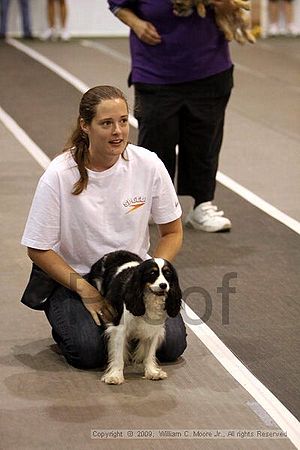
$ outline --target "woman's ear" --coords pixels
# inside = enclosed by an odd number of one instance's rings
[[[89,130],[89,128],[87,124],[85,122],[83,118],[80,118],[80,125],[81,129],[84,133],[88,134]]]

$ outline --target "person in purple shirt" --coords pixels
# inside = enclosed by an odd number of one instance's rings
[[[212,232],[230,230],[231,222],[212,202],[214,198],[219,155],[223,137],[225,111],[233,85],[233,65],[230,57],[228,44],[223,34],[216,26],[213,7],[207,7],[206,18],[201,18],[195,10],[187,17],[176,16],[173,11],[171,0],[108,0],[109,8],[115,16],[130,27],[130,46],[132,65],[128,82],[135,87],[135,106],[134,110],[139,126],[138,144],[157,153],[166,166],[173,181],[175,177],[176,165],[176,148],[178,144],[177,190],[178,194],[191,196],[194,200],[194,208],[189,212],[185,224],[201,231]],[[215,9],[223,2],[229,0],[215,0]]]

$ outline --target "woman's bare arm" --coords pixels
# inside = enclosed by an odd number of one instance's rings
[[[85,306],[92,316],[97,325],[100,325],[98,314],[101,312],[101,317],[105,321],[111,321],[113,317],[113,310],[110,305],[109,306],[96,288],[95,288],[80,275],[69,266],[57,253],[52,250],[40,250],[32,248],[28,248],[28,255],[31,260],[57,282],[77,293],[81,298]]]
[[[160,257],[166,259],[170,261],[174,260],[177,254],[182,246],[183,236],[182,223],[180,218],[172,222],[158,225],[160,236],[160,238],[154,252],[154,257]]]

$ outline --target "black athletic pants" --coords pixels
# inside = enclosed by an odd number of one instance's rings
[[[219,155],[222,142],[225,112],[233,84],[233,67],[223,72],[201,80],[171,85],[155,85],[135,83],[135,108],[134,112],[139,124],[139,131],[138,144],[158,154],[166,166],[173,182],[175,178],[176,166],[176,144],[179,148],[177,184],[177,191],[179,195],[189,195],[195,199],[195,206],[203,202],[213,200],[215,189]]]

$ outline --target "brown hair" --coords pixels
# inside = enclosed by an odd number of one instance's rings
[[[67,151],[71,150],[74,159],[78,166],[80,177],[78,181],[74,184],[72,194],[77,195],[81,193],[87,187],[88,181],[88,174],[86,168],[89,161],[89,139],[87,134],[81,129],[80,120],[83,119],[85,123],[89,125],[92,121],[96,114],[97,106],[104,100],[119,99],[123,99],[128,107],[127,99],[121,90],[115,87],[106,85],[104,86],[97,86],[90,89],[83,95],[79,107],[79,115],[75,129],[68,140],[63,151]]]

